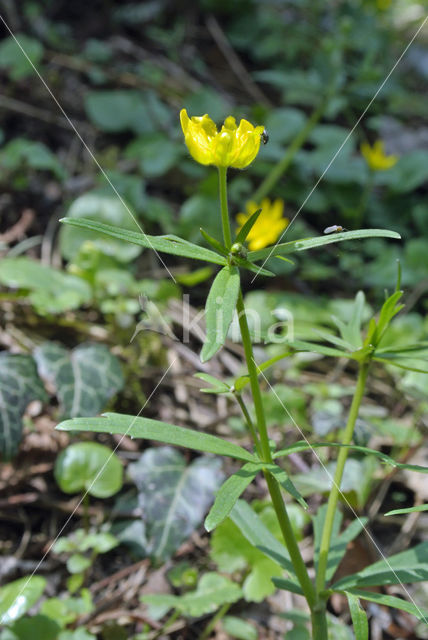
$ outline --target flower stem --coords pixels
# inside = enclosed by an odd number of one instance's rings
[[[307,600],[312,612],[316,602],[316,594],[314,586],[310,578],[295,537],[282,495],[280,487],[275,479],[269,472],[265,472],[265,476],[271,498],[287,549],[288,549],[294,570]],[[261,458],[263,462],[272,463],[272,458],[261,392],[259,384],[257,366],[254,359],[252,345],[242,293],[240,289],[236,306],[241,334],[250,381],[250,385],[255,409],[257,429],[260,442]],[[230,246],[231,238],[227,199],[226,169],[219,168],[220,199],[224,241],[226,246]],[[319,640],[327,640],[327,636],[319,636]]]
[[[253,438],[258,455],[261,456],[262,454],[260,446],[260,442],[255,427],[240,393],[234,393],[235,397],[240,407],[243,414],[249,430]]]
[[[340,491],[340,487],[349,450],[346,446],[340,449],[337,460],[337,464],[333,481],[333,486],[330,493],[327,504],[327,508],[323,531],[321,540],[316,580],[316,585],[317,593],[320,593],[325,587],[329,548],[330,547],[334,518]],[[343,437],[342,444],[347,445],[351,443],[352,438],[362,399],[364,394],[369,365],[367,362],[360,365],[357,384],[349,413],[348,419]]]
[[[226,248],[230,248],[232,244],[232,240],[229,216],[228,212],[227,191],[227,167],[218,167],[219,177],[219,187],[220,197],[221,213],[223,232],[224,241]]]

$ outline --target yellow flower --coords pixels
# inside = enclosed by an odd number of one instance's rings
[[[369,167],[373,171],[381,171],[390,169],[398,162],[398,156],[392,155],[386,155],[384,151],[384,143],[380,140],[376,140],[372,147],[366,142],[362,143],[360,148],[361,152]]]
[[[180,119],[186,145],[192,157],[198,162],[204,165],[213,165],[219,167],[230,167],[242,169],[248,166],[255,158],[259,150],[261,136],[264,126],[254,126],[242,118],[238,127],[234,117],[230,116],[226,118],[219,133],[216,126],[208,115],[188,117],[186,110],[182,109],[180,113]]]
[[[248,245],[251,251],[259,250],[276,242],[278,238],[288,225],[289,220],[283,217],[284,201],[280,199],[276,199],[273,203],[266,197],[259,206],[255,201],[250,201],[246,203],[246,207],[247,213],[237,213],[236,220],[240,229],[254,212],[260,208],[263,209],[247,237]]]

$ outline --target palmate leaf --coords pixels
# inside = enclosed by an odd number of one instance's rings
[[[200,451],[226,456],[249,462],[258,462],[255,456],[238,445],[213,435],[143,417],[137,417],[123,414],[105,413],[103,417],[91,418],[77,418],[61,422],[56,428],[60,430],[71,431],[89,431],[114,434],[125,434],[131,437],[156,441]]]
[[[0,357],[0,455],[5,459],[10,459],[17,451],[22,432],[22,417],[29,403],[33,400],[46,400],[46,394],[42,382],[39,378],[34,360],[30,355],[2,353]]]
[[[207,298],[205,310],[206,324],[206,338],[201,353],[201,361],[205,362],[211,358],[223,345],[226,339],[228,331],[234,315],[240,288],[240,282],[239,271],[236,267],[226,266],[219,272],[214,280]]]
[[[204,248],[173,235],[155,236],[151,236],[140,232],[136,232],[82,218],[78,219],[68,218],[63,218],[60,222],[73,226],[88,229],[102,233],[111,237],[130,242],[156,251],[204,261],[225,266],[227,262],[226,258],[208,249]]]
[[[221,459],[205,456],[199,457],[188,465],[179,450],[164,446],[146,449],[137,462],[129,465],[128,472],[138,489],[138,500],[141,510],[147,538],[146,553],[159,560],[165,560],[173,555],[180,545],[200,524],[214,497],[215,492],[224,478],[221,468]]]
[[[280,244],[260,250],[249,252],[248,259],[252,261],[263,260],[267,258],[310,249],[348,240],[352,240],[375,237],[382,237],[396,239],[402,238],[398,233],[392,231],[380,229],[364,229],[334,234],[326,236],[321,236],[303,239]]]

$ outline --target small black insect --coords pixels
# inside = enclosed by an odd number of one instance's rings
[[[267,144],[269,140],[269,136],[266,130],[267,129],[264,129],[261,135],[261,142],[262,140],[263,144]]]

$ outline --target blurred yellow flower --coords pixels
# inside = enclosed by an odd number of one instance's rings
[[[211,118],[206,114],[202,116],[196,116],[189,118],[185,109],[180,111],[180,119],[186,145],[192,157],[198,162],[204,165],[213,165],[219,167],[230,167],[242,169],[248,166],[256,157],[260,146],[261,135],[264,130],[263,126],[254,126],[242,118],[238,127],[234,117],[230,116],[226,118],[220,132]]]
[[[362,143],[360,148],[361,152],[369,167],[373,171],[381,171],[390,169],[398,162],[398,156],[392,155],[386,155],[384,151],[384,144],[380,139],[374,142],[373,146],[371,146],[366,142]]]
[[[240,229],[254,212],[260,208],[263,209],[247,237],[248,246],[251,251],[259,250],[276,242],[278,238],[288,225],[289,220],[283,217],[284,203],[283,199],[277,199],[272,202],[267,198],[262,201],[260,205],[253,201],[246,202],[246,213],[237,213],[236,220]]]

